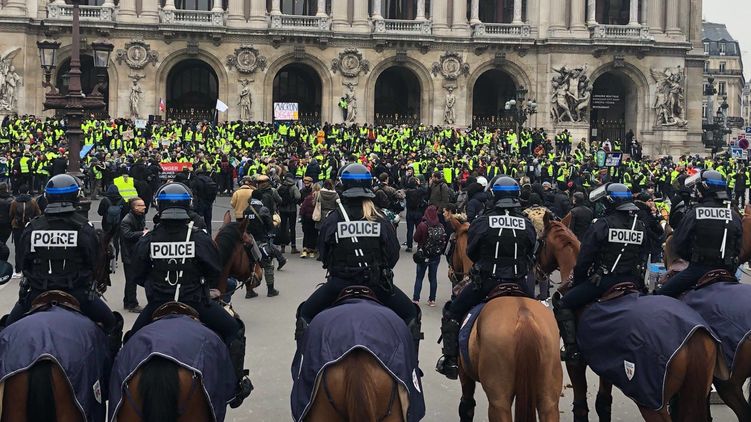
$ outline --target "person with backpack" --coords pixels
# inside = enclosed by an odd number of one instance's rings
[[[22,185],[18,188],[19,193],[10,205],[10,209],[13,244],[18,245],[21,235],[27,223],[37,216],[41,215],[41,211],[36,201],[30,194],[28,185]]]
[[[427,192],[425,188],[421,187],[421,182],[419,178],[411,177],[407,180],[405,194],[407,231],[406,252],[412,252],[414,230],[421,220],[425,210],[427,202],[426,198]]]
[[[446,247],[447,241],[447,235],[444,227],[439,220],[437,208],[433,205],[427,207],[422,220],[417,227],[414,238],[417,243],[417,251],[414,258],[417,264],[416,271],[416,276],[413,295],[413,302],[418,304],[420,300],[420,295],[423,281],[426,271],[428,272],[428,279],[430,286],[428,305],[432,307],[435,306],[435,302],[437,290],[437,273],[440,262],[440,258]]]
[[[9,191],[7,183],[0,182],[0,242],[6,244],[12,232],[11,220],[12,216],[10,212],[10,207],[14,199],[14,198]]]
[[[281,220],[279,233],[276,240],[281,247],[281,253],[286,253],[286,246],[291,244],[291,249],[290,253],[295,254],[299,253],[296,246],[297,205],[301,198],[301,194],[294,178],[294,173],[286,173],[283,181],[277,192],[282,200],[279,205],[279,209]]]
[[[195,175],[192,179],[191,189],[193,190],[194,204],[193,202],[195,212],[204,219],[206,231],[211,235],[211,227],[213,204],[218,193],[218,185],[212,178],[207,175],[204,165],[199,165],[195,171]]]
[[[129,211],[124,200],[120,194],[118,188],[114,184],[109,186],[101,200],[97,210],[97,214],[102,217],[102,230],[107,233],[112,232],[112,240],[115,250],[115,257],[119,256],[120,248],[119,236],[120,232],[120,223],[124,217]]]

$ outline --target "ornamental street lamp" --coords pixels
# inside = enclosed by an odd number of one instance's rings
[[[88,111],[99,111],[106,107],[102,94],[104,87],[104,73],[108,67],[110,54],[113,49],[112,45],[104,41],[93,43],[94,61],[97,72],[101,73],[101,78],[97,78],[98,82],[93,91],[88,96],[83,93],[81,85],[80,36],[80,0],[72,0],[72,33],[70,67],[68,74],[68,90],[66,95],[61,95],[51,82],[52,71],[56,66],[56,52],[60,45],[58,41],[37,41],[41,67],[45,74],[45,80],[41,85],[49,89],[45,95],[44,110],[54,109],[62,111],[66,119],[66,138],[68,142],[68,173],[78,177],[82,176],[80,165],[81,138],[82,136],[81,125],[84,114]]]
[[[535,100],[527,98],[528,90],[522,86],[516,90],[516,99],[512,99],[506,102],[504,108],[511,116],[514,122],[517,136],[521,136],[520,132],[523,126],[531,115],[536,114],[538,105]]]

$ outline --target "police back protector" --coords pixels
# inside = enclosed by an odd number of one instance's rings
[[[738,256],[741,245],[737,241],[740,237],[737,225],[732,224],[735,217],[731,208],[727,206],[708,204],[701,204],[693,209],[696,218],[692,243],[692,251],[691,262],[728,269],[734,272],[738,265]],[[724,246],[724,257],[722,250]]]
[[[645,225],[636,216],[623,212],[617,212],[602,218],[607,224],[608,229],[607,236],[607,241],[601,248],[596,262],[597,267],[595,271],[601,275],[619,275],[641,277],[641,250],[646,238]]]
[[[510,269],[514,279],[524,277],[528,274],[530,267],[530,256],[534,245],[530,244],[527,232],[528,227],[532,224],[528,219],[515,213],[508,214],[492,214],[487,216],[489,229],[482,235],[481,246],[481,264],[483,275],[492,277],[499,273],[501,269]]]
[[[150,285],[146,292],[150,295],[154,294],[163,300],[173,300],[178,283],[180,287],[179,301],[190,302],[197,302],[205,297],[201,274],[196,257],[196,245],[192,235],[200,229],[188,228],[188,224],[174,225],[167,225],[162,223],[152,232],[149,248],[149,253],[153,266],[150,276]],[[188,237],[188,230],[192,230],[191,235]]]
[[[347,278],[362,275],[367,275],[379,270],[383,263],[382,245],[380,239],[383,221],[379,220],[374,221],[364,220],[353,220],[348,222],[340,215],[335,234],[336,243],[330,255],[330,261],[327,267],[332,276]]]
[[[82,217],[74,213],[64,216],[53,216],[43,215],[31,221],[26,230],[31,230],[29,251],[32,256],[32,264],[28,280],[32,289],[44,291],[56,289],[68,291],[75,288],[88,288],[91,281],[79,274],[85,260],[96,257],[84,257],[78,246],[82,238],[82,228],[89,223]]]

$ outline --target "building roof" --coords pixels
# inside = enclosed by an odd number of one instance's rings
[[[725,24],[713,23],[704,21],[703,24],[703,32],[702,36],[703,40],[720,41],[735,41],[733,37],[729,33]]]

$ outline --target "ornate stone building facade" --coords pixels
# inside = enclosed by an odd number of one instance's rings
[[[702,150],[701,135],[703,52],[701,11],[702,0],[111,0],[82,0],[82,36],[86,45],[103,37],[116,46],[108,73],[108,114],[118,117],[198,118],[210,116],[218,99],[230,106],[220,119],[272,120],[274,102],[298,102],[302,120],[329,122],[390,123],[514,126],[513,117],[503,104],[521,94],[538,102],[538,112],[525,124],[554,131],[570,128],[576,137],[625,138],[630,130],[642,141],[648,154],[674,154]],[[5,0],[0,10],[0,111],[41,114],[44,91],[36,41],[54,38],[62,43],[53,80],[64,91],[70,51],[71,6],[63,0]],[[83,57],[84,90],[96,84],[91,57]],[[337,106],[342,96],[349,99],[351,112],[346,116]]]
[[[704,83],[708,83],[708,78],[713,78],[717,94],[713,100],[714,110],[709,110],[709,105],[706,99],[703,105],[704,113],[703,118],[707,117],[707,113],[715,113],[718,105],[726,98],[728,105],[727,114],[729,127],[732,131],[731,137],[735,138],[738,133],[744,132],[747,121],[744,117],[742,108],[743,100],[743,93],[746,83],[744,75],[744,69],[740,46],[728,31],[725,24],[703,22],[703,35],[704,51],[706,57],[704,75]]]

